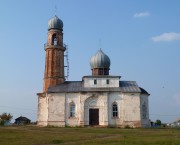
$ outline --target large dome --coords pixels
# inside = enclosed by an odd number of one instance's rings
[[[90,63],[91,69],[98,68],[105,68],[109,69],[110,67],[110,60],[108,56],[100,49],[95,55],[91,57]]]
[[[48,30],[52,29],[56,29],[63,30],[63,23],[61,19],[59,19],[56,15],[48,21]]]

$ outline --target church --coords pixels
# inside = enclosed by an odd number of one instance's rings
[[[150,127],[149,117],[149,113],[148,100],[149,93],[142,88],[134,81],[121,81],[121,76],[116,76],[110,75],[110,66],[111,62],[109,57],[100,48],[95,55],[91,57],[90,62],[90,68],[93,74],[89,76],[83,76],[81,81],[66,81],[64,73],[64,55],[66,48],[63,43],[63,22],[56,15],[48,21],[48,27],[47,42],[44,47],[46,55],[45,58],[45,65],[43,86],[43,90],[41,93],[37,93],[38,97],[38,126],[56,126],[60,127],[71,126],[99,126],[106,127],[104,126],[121,127]]]

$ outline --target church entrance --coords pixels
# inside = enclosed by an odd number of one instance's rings
[[[89,109],[89,125],[99,125],[99,109]]]

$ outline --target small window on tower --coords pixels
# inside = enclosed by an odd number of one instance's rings
[[[99,75],[103,75],[103,70],[101,69],[99,69]]]
[[[109,75],[108,72],[108,70],[106,69],[104,69],[104,75]]]
[[[109,84],[109,80],[106,80],[106,84]]]
[[[97,84],[97,80],[94,80],[94,84],[96,85]]]

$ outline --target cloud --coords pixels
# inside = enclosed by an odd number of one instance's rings
[[[148,12],[143,12],[139,13],[136,13],[132,16],[135,18],[140,18],[150,16],[150,13]]]
[[[172,32],[168,33],[164,33],[158,36],[155,36],[151,38],[154,42],[166,41],[167,42],[175,41],[180,40],[180,33],[177,33]]]

